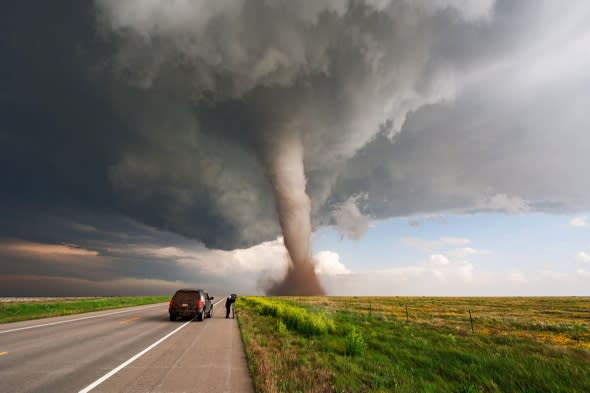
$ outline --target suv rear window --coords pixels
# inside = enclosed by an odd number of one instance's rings
[[[193,301],[196,297],[200,297],[200,295],[199,291],[179,291],[175,294],[174,299],[174,303],[188,303]]]

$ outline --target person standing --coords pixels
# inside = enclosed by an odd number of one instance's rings
[[[227,297],[225,305],[226,309],[226,318],[229,318],[230,310],[232,309],[232,305],[234,304],[237,297],[237,295],[236,294],[232,294]],[[235,317],[235,315],[236,314],[232,313],[232,317]]]

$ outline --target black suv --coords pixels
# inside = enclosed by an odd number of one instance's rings
[[[207,317],[211,318],[213,311],[213,305],[211,301],[215,298],[209,296],[207,292],[201,289],[180,289],[175,294],[170,301],[169,308],[170,320],[175,321],[179,317],[196,317],[200,321]]]

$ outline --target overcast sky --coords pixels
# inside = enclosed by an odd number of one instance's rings
[[[268,159],[293,137],[301,144],[313,225],[312,250],[319,276],[329,295],[590,295],[590,4],[586,1],[328,0],[324,1],[210,1],[74,0],[57,2],[9,2],[0,16],[0,296],[27,295],[166,294],[184,286],[202,286],[215,293],[260,293],[285,272],[287,261],[269,176]]]

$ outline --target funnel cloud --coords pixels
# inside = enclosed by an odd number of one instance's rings
[[[268,292],[272,294],[314,295],[323,294],[323,290],[315,273],[311,258],[310,242],[311,236],[310,200],[305,190],[306,183],[303,159],[303,148],[300,141],[296,137],[282,140],[280,145],[267,152],[269,156],[267,160],[269,173],[274,192],[278,216],[284,238],[284,242],[289,254],[288,269],[284,281],[275,285]]]

